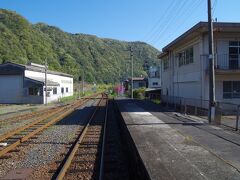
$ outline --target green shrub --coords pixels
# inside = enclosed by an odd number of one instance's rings
[[[139,99],[144,99],[145,95],[145,88],[138,88],[140,89],[135,89],[133,92],[133,97]]]

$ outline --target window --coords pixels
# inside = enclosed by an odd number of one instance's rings
[[[158,85],[158,82],[153,82],[153,85]]]
[[[181,66],[185,64],[185,52],[180,52],[182,53],[178,53],[179,66]]]
[[[229,44],[229,69],[237,69],[239,68],[239,64],[240,50],[240,41],[230,41]]]
[[[240,81],[224,81],[223,84],[223,98],[225,99],[240,98]]]
[[[66,93],[68,93],[68,88],[66,88]]]
[[[153,71],[149,73],[149,77],[151,78],[155,78],[160,76],[160,74],[158,70],[157,71]]]
[[[64,92],[64,88],[62,86],[61,91],[62,95]]]
[[[29,88],[28,93],[29,95],[36,96],[40,96],[40,93],[39,88]]]
[[[194,57],[193,52],[193,47],[186,49],[183,51],[178,53],[178,56],[179,66],[186,65],[192,63],[193,63],[193,55]]]
[[[163,66],[164,70],[168,69],[169,67],[169,60],[168,59],[164,59],[163,62]]]
[[[53,93],[54,95],[57,94],[57,88],[55,88],[57,87],[53,88]]]
[[[138,85],[139,83],[139,87],[145,87],[145,83],[143,82],[139,82]]]

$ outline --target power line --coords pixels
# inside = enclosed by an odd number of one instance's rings
[[[219,0],[215,0],[213,4],[212,11],[213,15],[214,15],[218,1]]]
[[[185,10],[184,6],[185,7],[188,1],[189,0],[184,0],[186,1],[180,1],[183,3],[178,4],[178,7],[173,14],[175,15],[173,16],[171,16],[171,17],[166,24],[162,30],[161,28],[161,31],[155,36],[155,40],[153,41],[154,45],[158,40],[165,32],[166,31],[170,28],[169,27],[172,23],[177,17],[181,17],[182,10],[183,11]]]
[[[160,29],[162,24],[163,23],[165,18],[167,18],[167,16],[171,13],[169,13],[171,10],[176,4],[174,4],[178,1],[174,1],[173,3],[170,2],[169,6],[168,6],[157,21],[150,31],[146,34],[144,39],[146,39],[146,38],[150,36],[148,35],[152,36],[157,30],[158,32],[159,27]]]
[[[202,6],[199,6],[205,1],[201,0],[198,0],[200,1],[195,1],[195,2],[191,7],[193,8],[189,8],[189,11],[185,11],[185,12],[182,17],[184,17],[179,21],[180,22],[176,24],[176,27],[178,27],[178,29],[182,29],[181,28],[184,24],[188,22],[186,19],[188,19],[192,16],[197,12],[197,8]],[[168,34],[168,37],[172,37],[175,33],[176,32],[172,32],[169,36]],[[160,39],[155,43],[157,44],[162,41],[159,40],[161,40],[161,36]],[[165,40],[162,42],[163,44],[167,41],[166,37]]]
[[[183,0],[185,1],[180,1],[180,3],[177,3],[177,1],[175,1],[176,5],[175,3],[173,7],[171,10],[170,9],[168,15],[165,20],[164,19],[162,26],[161,24],[161,29],[155,32],[155,34],[151,37],[153,37],[151,41],[153,42],[157,41],[156,40],[162,32],[163,31],[164,31],[174,19],[175,15],[174,17],[173,14],[179,14],[179,13],[183,8],[187,1],[188,0]]]

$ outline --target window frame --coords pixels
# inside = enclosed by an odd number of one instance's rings
[[[164,71],[168,69],[169,69],[169,58],[165,58],[167,59],[163,59],[163,67]]]
[[[234,41],[229,41],[229,47],[228,51],[229,55],[228,54],[229,58],[229,62],[228,63],[229,69],[239,69],[240,53],[240,41],[236,41],[232,40]],[[235,52],[234,50],[235,48]]]
[[[53,95],[56,95],[57,93],[57,87],[54,87],[53,90]]]
[[[192,45],[191,47],[189,47],[180,52],[178,52],[178,65],[179,67],[190,64],[194,63],[194,49]]]
[[[240,81],[223,81],[223,99],[239,99],[240,97]],[[228,84],[228,86],[225,85]]]

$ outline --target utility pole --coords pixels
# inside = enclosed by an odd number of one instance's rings
[[[133,99],[133,51],[132,46],[130,46],[130,50],[131,62],[131,99]]]
[[[48,70],[47,57],[45,60],[45,103],[47,106],[47,68]]]
[[[79,76],[78,81],[78,98],[79,100],[81,96],[80,93],[80,89],[81,89],[80,85],[82,78],[83,77]]]
[[[209,58],[208,56],[209,64],[209,107],[208,120],[210,124],[215,118],[215,80],[214,57],[214,53],[213,36],[213,30],[212,13],[212,4],[211,0],[208,0],[208,32],[209,50]]]
[[[84,71],[82,71],[82,95],[84,95]]]

